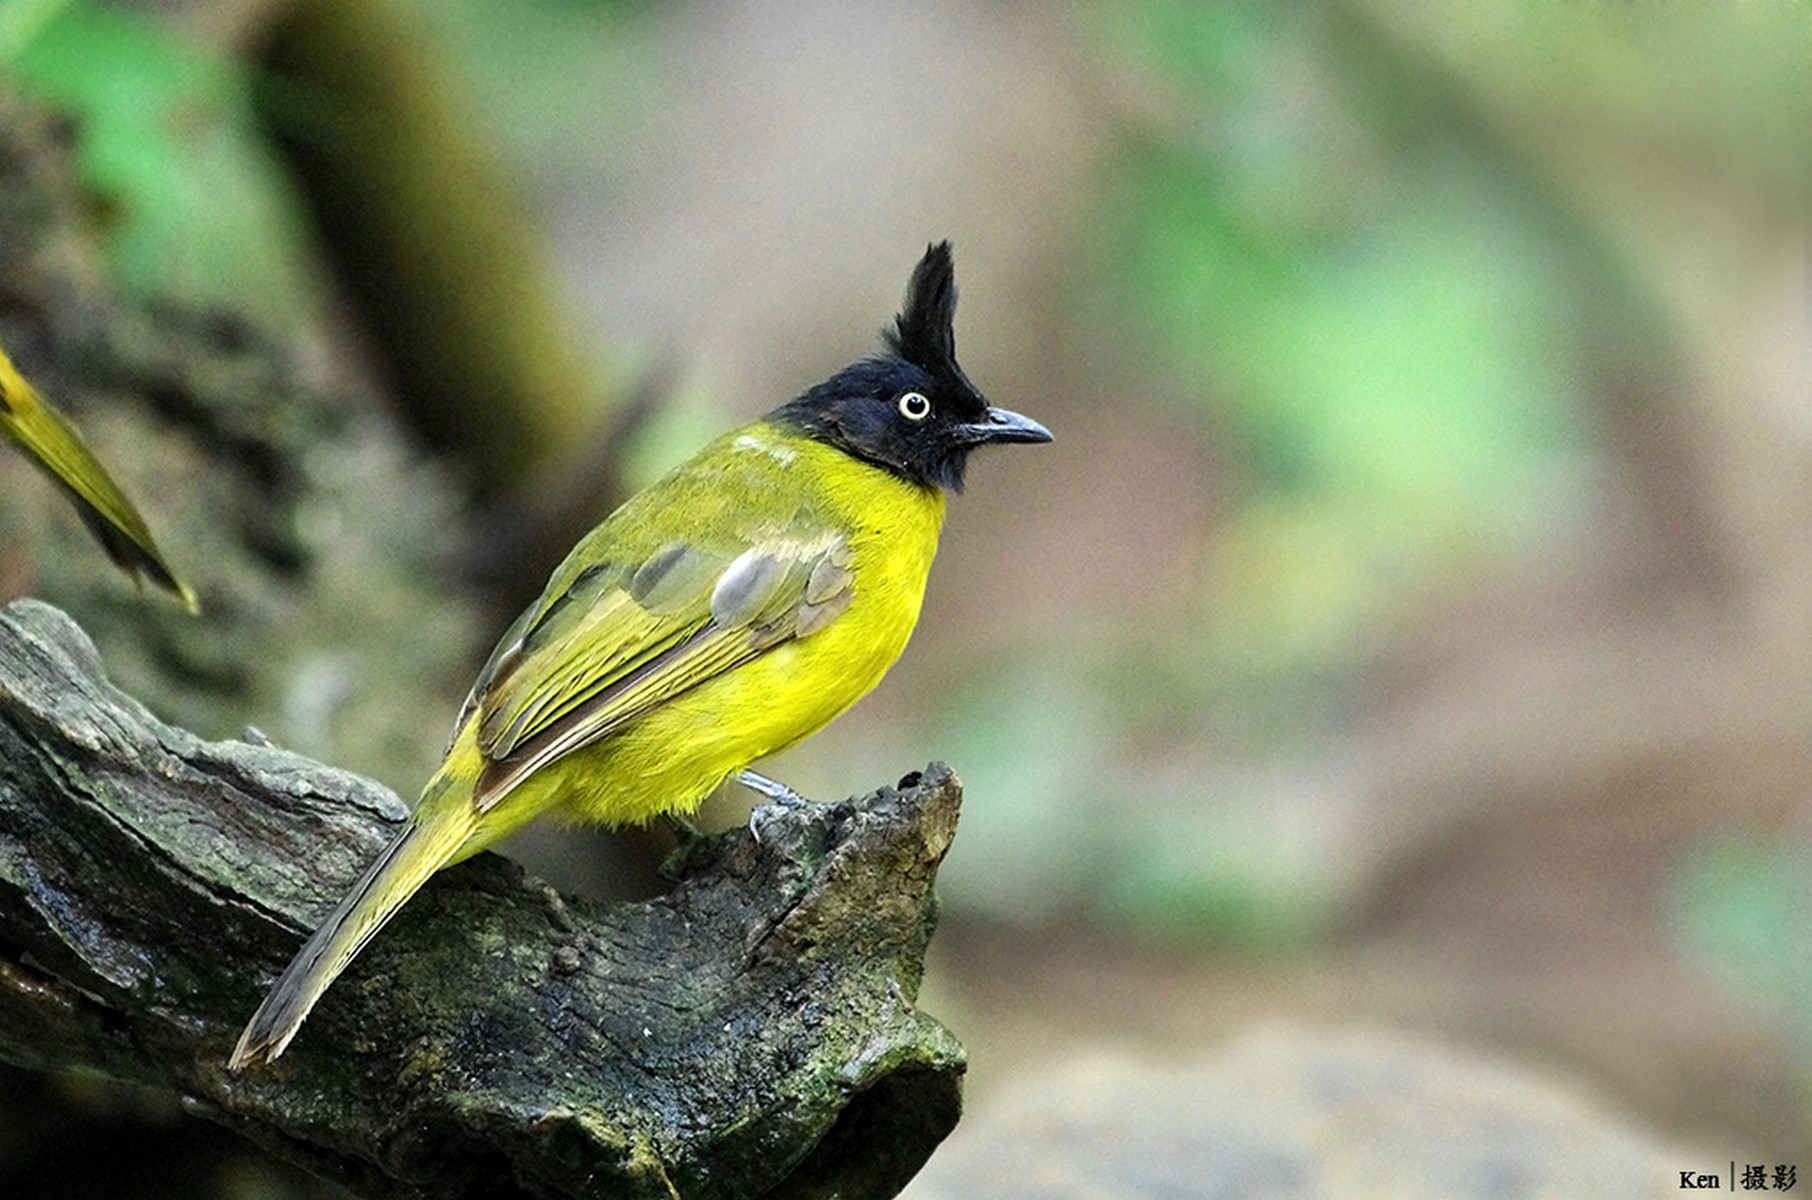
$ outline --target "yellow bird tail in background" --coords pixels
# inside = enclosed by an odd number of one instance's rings
[[[146,578],[177,596],[191,613],[200,609],[193,591],[173,573],[140,513],[67,419],[20,375],[8,356],[0,348],[0,433],[20,447],[69,497],[86,526],[116,565],[136,578]]]
[[[434,872],[460,856],[479,819],[465,791],[448,804],[433,803],[452,781],[442,774],[431,785],[419,811],[345,895],[288,966],[247,1025],[230,1059],[230,1069],[238,1070],[254,1062],[274,1060],[287,1047],[322,994],[366,944]]]

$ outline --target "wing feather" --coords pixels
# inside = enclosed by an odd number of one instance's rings
[[[478,719],[478,747],[487,763],[474,794],[480,812],[491,808],[532,773],[622,727],[661,704],[786,642],[821,630],[846,608],[854,590],[847,539],[827,524],[801,512],[781,532],[762,536],[732,552],[672,542],[658,547],[640,561],[570,572],[514,625],[475,684],[466,709]]]

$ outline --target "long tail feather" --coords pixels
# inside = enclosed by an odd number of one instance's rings
[[[230,1059],[229,1068],[236,1071],[254,1063],[273,1061],[283,1053],[320,997],[359,952],[434,872],[454,858],[471,833],[471,824],[445,818],[424,822],[421,814],[388,845],[301,948],[248,1023]]]

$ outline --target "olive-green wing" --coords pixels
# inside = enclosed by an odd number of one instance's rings
[[[731,554],[731,548],[706,549],[683,541],[669,542],[637,563],[598,563],[580,571],[525,614],[485,667],[467,704],[467,716],[477,714],[477,746],[488,763],[474,794],[479,810],[490,809],[531,773],[621,727],[663,703],[780,645],[823,628],[845,609],[854,593],[848,542],[839,532],[801,515],[785,531],[762,536]]]
[[[58,485],[71,500],[83,522],[114,564],[135,577],[143,577],[175,594],[192,613],[199,609],[194,592],[173,573],[140,513],[67,419],[24,380],[5,353],[0,349],[0,432],[13,442]]]

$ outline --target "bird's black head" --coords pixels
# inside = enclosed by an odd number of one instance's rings
[[[771,413],[771,419],[920,484],[961,491],[968,453],[978,446],[993,442],[1048,442],[1052,435],[1036,421],[989,405],[955,360],[953,320],[957,297],[951,248],[947,241],[929,247],[912,274],[902,312],[883,334],[888,353],[858,362]]]

